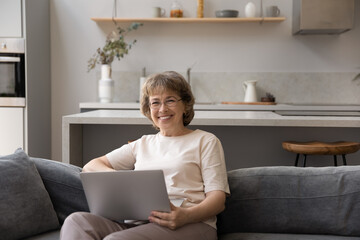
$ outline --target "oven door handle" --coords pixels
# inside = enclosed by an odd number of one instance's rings
[[[0,62],[20,62],[20,57],[0,57]]]

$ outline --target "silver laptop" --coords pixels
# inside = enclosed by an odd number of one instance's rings
[[[147,220],[153,210],[156,211],[170,212],[170,204],[165,183],[163,171],[159,170],[130,171],[100,172],[90,172],[80,173],[80,176],[91,213],[116,221],[129,220]]]

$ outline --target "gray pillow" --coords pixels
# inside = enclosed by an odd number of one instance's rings
[[[62,224],[66,217],[72,213],[78,211],[89,211],[87,202],[80,177],[81,168],[73,165],[46,159],[36,158],[30,157],[30,160],[34,162],[52,201],[55,210],[58,216],[59,221]]]
[[[59,228],[59,223],[49,196],[46,190],[39,174],[33,162],[29,161],[27,154],[19,148],[14,154],[0,157],[0,234],[1,239],[18,239],[27,237]]]

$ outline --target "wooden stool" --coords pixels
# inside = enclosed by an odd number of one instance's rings
[[[354,142],[348,142],[342,141],[329,143],[316,141],[306,142],[286,141],[282,143],[282,147],[286,150],[298,154],[296,155],[295,166],[298,166],[299,155],[302,154],[304,155],[304,159],[303,166],[304,168],[306,165],[306,159],[307,155],[334,155],[334,166],[337,166],[337,155],[342,155],[343,163],[345,165],[347,165],[346,160],[346,154],[355,153],[360,149],[360,143]]]

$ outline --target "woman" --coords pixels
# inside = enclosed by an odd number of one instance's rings
[[[139,225],[119,223],[88,213],[75,213],[69,216],[65,221],[61,231],[61,239],[129,239],[134,240],[139,239],[184,239],[188,240],[217,239],[216,226],[216,215],[224,210],[226,194],[229,194],[224,156],[220,141],[213,134],[200,130],[192,130],[186,127],[194,117],[194,99],[189,85],[181,75],[172,71],[151,75],[145,82],[142,90],[141,109],[142,113],[151,120],[154,126],[160,132],[154,135],[146,135],[135,141],[125,145],[101,157],[94,159],[84,166],[83,171],[108,171],[132,169],[139,170],[162,169],[164,173],[169,199],[183,199],[181,206],[177,207],[171,204],[171,213],[153,211],[146,222]]]

